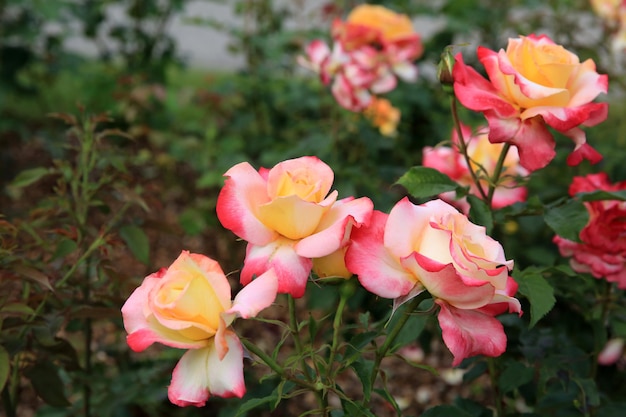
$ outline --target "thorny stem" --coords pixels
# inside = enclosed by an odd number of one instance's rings
[[[422,301],[430,295],[425,291],[409,301],[408,305],[404,314],[398,320],[387,336],[383,344],[376,352],[374,364],[371,375],[371,388],[373,388],[380,370],[380,366],[383,358],[386,357],[387,353],[390,349],[406,323]],[[368,405],[370,399],[366,398],[364,401],[364,406]]]
[[[284,368],[279,364],[270,356],[253,343],[246,339],[241,339],[242,344],[246,347],[247,350],[255,354],[264,363],[278,375],[283,379],[291,381],[300,386],[307,389],[312,390],[317,390],[315,385],[301,379],[295,378],[287,374]]]
[[[350,296],[354,285],[352,281],[348,281],[342,285],[342,290],[340,293],[340,299],[336,311],[333,323],[333,336],[328,364],[329,375],[332,377],[332,369],[338,347],[339,336],[341,327],[341,323],[344,309],[347,301]]]
[[[600,342],[601,339],[600,332],[604,330],[611,300],[611,296],[614,286],[610,283],[604,280],[602,280],[604,287],[603,295],[601,301],[602,307],[600,319],[600,323],[597,329],[594,329],[594,352],[592,358],[591,378],[595,380],[598,367],[598,357],[601,349]]]
[[[467,144],[464,137],[462,132],[460,119],[458,115],[457,106],[457,102],[456,98],[453,94],[450,98],[451,111],[453,119],[456,132],[459,140],[458,141],[459,150],[464,157],[473,180],[476,185],[479,192],[484,201],[490,201],[487,194],[483,188],[477,175],[472,168],[472,162],[469,156],[467,148]]]
[[[487,360],[488,367],[488,371],[493,392],[494,396],[494,400],[496,409],[496,417],[500,417],[504,416],[503,409],[503,402],[501,392],[499,388],[498,381],[498,374],[496,363],[496,358],[489,357]]]
[[[308,370],[300,337],[296,312],[295,300],[289,293],[287,296],[289,309],[290,329],[300,364],[300,366],[304,374],[305,379],[311,386],[310,390],[314,392],[317,398],[320,409],[324,417],[328,415],[326,395],[317,388]]]
[[[495,189],[497,186],[504,166],[504,162],[507,154],[511,146],[510,142],[505,142],[497,162],[492,176],[490,180],[489,189],[486,203],[491,207]]]

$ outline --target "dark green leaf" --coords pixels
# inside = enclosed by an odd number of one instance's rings
[[[149,254],[150,250],[148,237],[142,229],[135,225],[127,225],[120,228],[119,234],[133,254],[139,261],[145,264],[149,264]]]
[[[526,367],[522,362],[509,362],[501,374],[498,380],[498,385],[502,393],[507,393],[531,381],[533,377],[534,371],[532,368]]]
[[[71,253],[77,249],[77,245],[76,241],[68,238],[63,238],[65,239],[60,240],[53,255],[51,260],[55,260],[58,259],[63,258]]]
[[[4,347],[0,345],[0,392],[3,390],[8,378],[10,370],[10,358],[8,353]]]
[[[369,400],[371,395],[372,381],[371,382],[374,362],[370,360],[367,360],[361,357],[351,365],[358,377],[362,384],[364,397],[367,400]]]
[[[32,386],[43,401],[52,406],[59,407],[66,407],[70,405],[64,393],[64,385],[58,374],[57,368],[50,362],[39,362],[27,369],[24,374],[31,382]]]
[[[582,199],[584,201],[590,201],[611,200],[626,201],[626,190],[616,191],[609,191],[600,190],[596,191],[578,194]]]
[[[416,166],[409,169],[396,183],[404,187],[410,195],[416,198],[422,198],[434,196],[446,192],[455,190],[459,185],[453,181],[446,175],[434,169],[421,166]]]
[[[579,241],[579,233],[586,225],[589,219],[589,214],[583,203],[577,200],[569,200],[567,203],[553,208],[549,208],[545,214],[545,221],[552,230],[558,235],[566,239],[577,242]]]
[[[544,316],[552,309],[556,302],[554,295],[554,289],[543,277],[537,269],[527,269],[521,272],[514,273],[514,277],[519,286],[519,292],[527,298],[530,303],[531,310],[529,327],[531,328]]]
[[[348,400],[344,400],[342,403],[345,415],[349,416],[370,417],[376,417],[370,410],[357,403]]]
[[[467,198],[470,205],[470,210],[469,215],[471,220],[475,223],[486,227],[486,234],[490,234],[493,228],[493,218],[492,213],[488,205],[480,198],[476,196],[472,195],[468,195]]]
[[[37,181],[51,172],[48,168],[39,167],[37,168],[29,169],[21,172],[16,176],[10,185],[16,188],[20,188],[25,187]]]

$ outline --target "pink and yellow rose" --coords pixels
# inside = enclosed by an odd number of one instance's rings
[[[464,63],[461,54],[457,55],[453,72],[455,93],[460,102],[469,109],[484,113],[489,125],[489,140],[493,143],[508,142],[518,147],[521,165],[530,171],[545,167],[555,156],[555,143],[548,126],[571,138],[575,143],[575,148],[566,161],[573,166],[586,159],[594,163],[602,158],[586,141],[585,133],[579,126],[593,126],[605,120],[608,112],[608,103],[593,103],[594,99],[601,93],[606,93],[608,88],[608,76],[598,74],[591,58],[581,63],[576,55],[555,43],[545,35],[531,35],[509,40],[507,49],[496,52],[480,46],[477,52],[479,60],[484,66],[489,78],[485,79],[475,70]]]
[[[447,175],[461,186],[468,186],[471,194],[481,196],[464,156],[460,152],[458,146],[459,139],[457,133],[453,130],[452,139],[452,147],[445,146],[425,147],[423,151],[423,165],[437,170]],[[477,175],[484,191],[488,191],[489,181],[495,170],[498,159],[503,148],[503,144],[492,144],[488,139],[488,129],[480,127],[475,135],[469,126],[461,125],[462,134],[467,144],[467,150],[471,160],[471,168]],[[505,159],[501,179],[494,191],[492,202],[493,208],[497,209],[511,205],[517,202],[525,201],[528,189],[518,184],[518,178],[527,176],[528,172],[519,163],[519,157],[516,148],[512,147],[508,152]],[[447,192],[438,197],[459,208],[464,213],[469,213],[470,206],[465,197],[457,200],[455,192]]]
[[[369,226],[354,230],[346,256],[346,264],[349,270],[358,275],[358,279],[367,290],[382,297],[393,298],[396,306],[427,290],[440,308],[438,316],[444,342],[454,356],[453,365],[457,365],[465,358],[479,354],[498,357],[506,348],[506,337],[502,324],[493,316],[507,311],[521,313],[520,303],[513,296],[517,290],[517,285],[508,274],[514,263],[506,259],[501,244],[485,235],[485,229],[470,222],[467,217],[443,201],[434,200],[421,205],[415,205],[405,198],[394,206],[388,215],[378,211],[374,212]]]
[[[318,73],[322,82],[326,84],[332,83],[331,90],[338,103],[346,109],[357,112],[363,111],[369,105],[374,95],[389,92],[396,87],[398,77],[406,81],[414,81],[417,76],[417,68],[412,62],[421,55],[423,48],[419,35],[413,30],[412,24],[406,15],[398,14],[381,6],[363,5],[356,7],[349,15],[345,22],[338,19],[334,21],[332,29],[333,41],[332,49],[323,41],[315,40],[306,47],[306,57],[299,57],[298,61],[301,65]]]
[[[217,215],[223,226],[248,242],[246,256],[241,274],[241,283],[247,285],[256,277],[273,267],[278,277],[278,292],[300,297],[304,294],[307,281],[315,258],[323,258],[345,247],[353,227],[360,227],[368,222],[374,207],[369,198],[345,198],[337,201],[338,191],[331,191],[334,175],[330,167],[315,157],[307,156],[281,162],[269,170],[263,169],[257,171],[247,163],[240,163],[227,171],[225,184],[218,197],[217,206]]]
[[[245,393],[243,374],[243,348],[238,337],[229,327],[236,317],[247,318],[252,317],[275,301],[278,284],[277,277],[271,270],[260,276],[249,286],[245,288],[231,302],[231,292],[229,283],[218,263],[203,255],[183,251],[168,269],[164,268],[146,277],[140,286],[129,297],[121,309],[125,328],[128,334],[127,341],[132,350],[139,352],[156,342],[169,346],[188,350],[182,357],[174,369],[171,384],[168,389],[168,395],[171,402],[180,406],[203,406],[210,395],[225,397],[242,397]]]
[[[584,203],[589,213],[589,221],[579,235],[581,242],[574,242],[555,235],[554,241],[557,245],[562,256],[571,257],[570,264],[575,271],[582,273],[589,273],[596,278],[603,278],[610,282],[614,282],[622,289],[626,289],[626,202],[615,200],[603,200]],[[610,182],[606,173],[599,173],[574,178],[569,190],[570,195],[574,196],[578,193],[602,190],[607,191],[619,191],[626,190],[626,181],[613,184]]]

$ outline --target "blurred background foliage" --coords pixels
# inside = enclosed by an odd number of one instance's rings
[[[610,118],[588,132],[588,141],[606,157],[600,166],[565,168],[564,158],[573,143],[559,136],[557,160],[529,180],[529,203],[498,212],[494,233],[518,268],[563,264],[541,215],[544,206],[562,199],[573,176],[604,169],[614,181],[626,179],[626,119],[624,62],[610,53],[607,30],[585,0],[501,0],[393,0],[376,2],[416,18],[416,31],[424,21],[435,22],[436,28],[426,40],[418,83],[402,85],[387,96],[403,113],[396,137],[383,137],[363,116],[342,110],[315,76],[298,67],[296,58],[313,38],[327,38],[330,22],[361,2],[346,0],[332,0],[303,17],[304,0],[222,0],[244,24],[228,24],[206,16],[187,16],[187,25],[205,25],[229,34],[231,52],[243,57],[244,66],[229,72],[189,67],[167,27],[176,14],[184,14],[191,0],[0,0],[0,331],[0,383],[5,413],[15,415],[66,416],[92,413],[99,416],[200,416],[203,411],[173,408],[164,396],[177,351],[151,347],[152,355],[132,356],[125,344],[119,308],[142,277],[168,263],[184,248],[198,251],[218,259],[226,272],[240,268],[244,247],[218,225],[214,208],[225,170],[242,160],[266,168],[284,159],[310,154],[318,156],[334,169],[340,195],[370,196],[379,210],[387,211],[404,193],[392,185],[409,167],[420,164],[422,147],[448,140],[452,127],[446,96],[433,74],[443,48],[454,43],[468,62],[475,63],[475,46],[480,44],[495,50],[506,47],[506,38],[520,34],[546,33],[584,59],[592,58],[610,78]],[[561,416],[588,415],[579,408],[558,406],[599,395],[597,387],[585,379],[577,392],[567,381],[578,381],[588,370],[568,366],[588,344],[595,317],[583,308],[562,307],[550,313],[564,325],[554,332],[539,325],[531,330],[509,317],[510,346],[523,346],[510,354],[530,367],[536,359],[557,358],[541,378],[550,395],[538,399],[529,382],[515,387],[529,404],[539,404]],[[615,369],[603,369],[605,396],[624,399],[624,375]],[[65,47],[68,37],[82,35],[93,48],[93,58],[79,55]],[[250,399],[273,391],[277,381],[247,379]],[[215,399],[210,405],[220,417],[236,415],[238,401]],[[571,284],[571,277],[555,272],[551,280],[558,297],[572,295],[562,288]],[[383,308],[363,292],[353,300],[382,314]],[[420,330],[419,341],[426,347],[438,329],[433,325]],[[325,308],[333,296],[308,299],[310,309]],[[111,21],[106,9],[119,7],[126,18]],[[626,333],[625,316],[613,326],[614,334]],[[599,289],[581,284],[576,294],[594,293]],[[582,296],[574,302],[592,307],[593,299]],[[482,120],[466,112],[464,119],[477,125]],[[290,24],[311,18],[320,25]],[[207,54],[211,54],[211,39],[202,39]],[[263,409],[246,413],[250,416],[267,415]],[[81,159],[87,154],[94,158],[92,166]]]

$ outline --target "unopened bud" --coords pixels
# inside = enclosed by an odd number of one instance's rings
[[[454,57],[452,53],[453,46],[450,45],[444,48],[444,50],[441,55],[441,59],[438,65],[437,69],[437,73],[438,79],[443,86],[452,86],[454,82],[452,73],[455,62]]]

